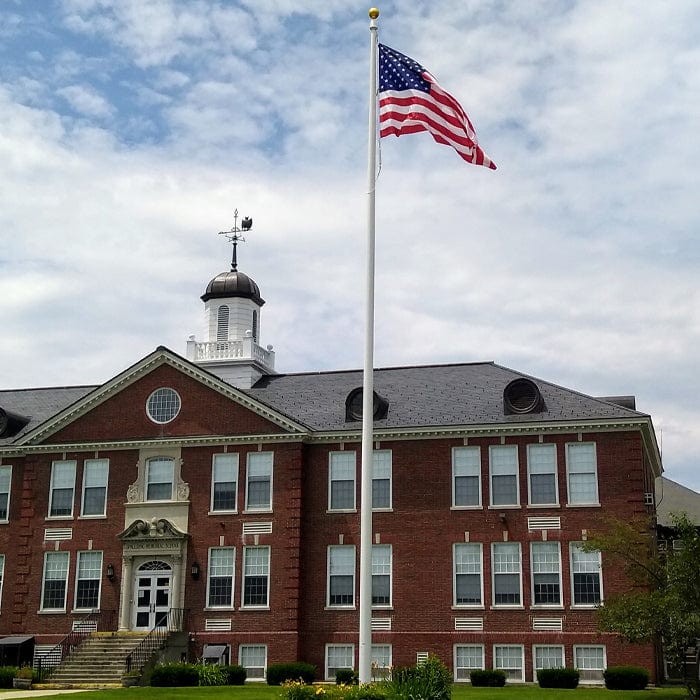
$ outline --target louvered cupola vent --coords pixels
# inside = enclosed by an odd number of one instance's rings
[[[505,414],[517,414],[540,413],[545,409],[543,400],[540,392],[537,386],[532,380],[522,377],[512,380],[505,388],[503,394]]]

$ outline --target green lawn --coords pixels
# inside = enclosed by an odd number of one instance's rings
[[[468,685],[454,685],[452,700],[625,700],[679,700],[687,695],[684,688],[658,689],[643,691],[609,691],[603,688],[581,688],[574,690],[541,689],[537,686],[514,686],[503,688],[472,688]],[[280,700],[282,689],[261,684],[251,684],[241,687],[183,688],[133,688],[83,692],[63,696],[67,700],[74,698],[79,700],[169,700],[174,697],[190,700],[214,700],[219,698],[231,700]],[[37,700],[42,697],[41,691],[34,690],[31,694],[31,700]]]

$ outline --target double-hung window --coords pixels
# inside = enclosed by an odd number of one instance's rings
[[[11,489],[12,465],[2,465],[0,468],[0,521],[4,522],[8,521],[9,517],[10,493]]]
[[[471,671],[484,669],[484,649],[483,645],[477,644],[461,645],[455,645],[454,652],[454,680],[457,682],[470,680]]]
[[[353,669],[355,664],[354,657],[354,645],[350,644],[328,644],[326,647],[326,680],[335,680],[336,672],[340,669]]]
[[[520,504],[518,478],[519,474],[518,463],[518,446],[502,445],[489,447],[490,464],[491,506],[516,506]]]
[[[174,459],[166,457],[158,457],[147,460],[146,493],[146,501],[167,501],[172,500],[173,494],[174,468]]]
[[[224,511],[233,512],[237,510],[237,493],[239,462],[239,455],[235,453],[226,453],[213,455],[211,497],[211,511]]]
[[[597,473],[596,443],[567,443],[566,448],[566,458],[568,489],[568,504],[573,505],[599,505]]]
[[[452,451],[452,507],[479,507],[481,503],[481,459],[479,447],[455,447]]]
[[[355,498],[356,494],[355,480],[356,476],[356,451],[338,451],[329,453],[329,493],[328,510],[354,510],[356,506]]]
[[[521,560],[520,543],[492,543],[493,599],[493,606],[520,606],[522,601]]]
[[[327,606],[353,607],[355,603],[355,545],[333,545],[328,547],[328,569]]]
[[[372,545],[372,606],[391,606],[392,573],[392,545]]]
[[[598,683],[602,683],[604,678],[603,674],[606,667],[606,651],[604,646],[580,646],[576,645],[573,647],[574,663],[574,667],[579,670],[581,682],[594,684]]]
[[[483,606],[482,559],[482,545],[478,543],[459,543],[454,545],[453,553],[454,563],[454,606]]]
[[[513,682],[520,683],[524,682],[524,647],[520,645],[494,645],[494,653],[493,668],[505,671],[507,682]]]
[[[562,606],[561,588],[560,546],[558,542],[532,542],[531,547],[532,602],[535,606]]]
[[[556,445],[552,444],[529,444],[527,448],[528,470],[528,492],[530,505],[558,505]]]
[[[242,644],[239,648],[239,664],[246,669],[246,675],[248,680],[265,680],[267,661],[267,645],[260,645]]]
[[[585,552],[580,545],[574,543],[570,545],[571,556],[572,600],[573,606],[596,606],[602,601],[601,583],[601,555],[599,551]]]
[[[49,517],[72,517],[73,513],[74,491],[75,487],[76,467],[76,462],[72,460],[53,461],[50,485]]]
[[[103,553],[100,551],[89,551],[82,551],[78,553],[75,598],[75,610],[94,610],[99,608],[100,604],[100,587],[102,568]]]
[[[392,648],[390,644],[372,644],[371,649],[371,682],[378,682],[386,680],[391,677],[392,657]]]
[[[243,597],[242,606],[247,607],[267,607],[269,603],[270,552],[270,546],[246,546],[243,550]]]
[[[235,558],[235,547],[214,547],[209,549],[208,570],[207,607],[212,608],[232,608],[234,600],[233,595]]]
[[[564,650],[563,646],[554,645],[550,646],[546,645],[535,645],[533,648],[533,681],[537,681],[537,671],[542,669],[561,668],[565,668],[564,654]]]
[[[392,454],[391,450],[375,450],[373,454],[372,479],[372,509],[390,510],[392,506]]]
[[[82,516],[103,516],[106,514],[107,492],[109,465],[108,459],[89,459],[84,461],[82,492],[82,499],[81,512]]]
[[[255,452],[247,454],[246,511],[268,511],[272,509],[273,452]]]
[[[45,611],[65,611],[66,607],[67,585],[69,565],[69,552],[64,552],[45,552],[42,586],[41,609]]]

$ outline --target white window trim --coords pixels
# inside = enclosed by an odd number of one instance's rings
[[[491,604],[493,608],[502,609],[521,609],[524,607],[523,592],[523,571],[522,548],[521,542],[497,542],[491,543],[491,580],[492,595]],[[497,575],[494,564],[495,560],[494,554],[497,545],[503,544],[517,545],[519,554],[519,591],[520,603],[516,604],[495,603],[496,588],[495,584]]]
[[[325,681],[334,681],[336,677],[329,677],[329,649],[341,647],[351,648],[352,651],[353,663],[350,668],[355,669],[355,644],[351,643],[330,643],[325,645],[324,674]]]
[[[102,582],[102,573],[104,562],[104,555],[102,550],[81,550],[77,552],[76,559],[76,567],[74,593],[73,608],[74,611],[80,611],[99,610],[101,606]],[[88,554],[97,553],[98,551],[100,555],[100,565],[97,578],[98,584],[97,605],[92,608],[79,608],[77,603],[78,593],[78,582],[83,579],[79,579],[80,569],[80,563],[81,555]],[[88,580],[95,580],[93,579],[85,579]]]
[[[506,683],[525,683],[525,662],[524,645],[516,644],[494,644],[492,651],[493,655],[492,657],[493,661],[492,665],[495,670],[496,668],[496,648],[515,648],[520,649],[521,655],[521,675],[519,679],[513,679],[507,678]]]
[[[374,552],[375,547],[380,547],[387,548],[389,552],[389,603],[376,604],[373,601],[371,607],[374,609],[387,609],[392,607],[393,603],[393,546],[390,544],[381,544],[377,545],[372,545],[372,551]],[[372,570],[372,581],[371,594],[373,594],[374,573]],[[384,574],[376,574],[379,575],[386,575]]]
[[[489,503],[491,508],[515,508],[520,507],[520,475],[519,450],[517,445],[489,445]],[[505,504],[494,504],[493,499],[493,453],[504,448],[515,453],[515,480],[516,502]]]
[[[326,588],[326,608],[331,609],[354,609],[356,606],[356,570],[357,566],[356,555],[356,549],[355,545],[329,545],[327,548],[327,565]],[[340,547],[351,548],[353,553],[353,571],[352,575],[353,579],[352,587],[353,595],[353,600],[352,604],[333,604],[330,602],[331,592],[331,551]]]
[[[463,608],[480,609],[484,609],[484,577],[483,554],[483,543],[462,542],[464,543],[453,543],[453,582],[453,607],[461,609]],[[480,592],[481,602],[477,604],[463,603],[458,603],[456,599],[457,597],[457,563],[456,558],[457,548],[464,545],[470,545],[479,549],[479,555],[480,569],[479,573],[480,579]]]
[[[474,510],[483,508],[483,489],[481,469],[481,448],[478,446],[459,446],[452,448],[452,481],[451,485],[452,495],[452,501],[451,508],[455,510]],[[463,450],[472,450],[476,452],[478,456],[477,462],[478,464],[478,503],[469,505],[460,505],[456,504],[456,487],[455,489],[457,475],[456,474],[456,455]]]
[[[357,500],[357,458],[356,451],[333,451],[329,452],[328,463],[328,493],[327,508],[328,512],[356,512]],[[332,502],[332,483],[337,480],[332,478],[333,464],[333,459],[334,455],[339,455],[346,456],[352,454],[354,463],[352,484],[353,484],[352,492],[353,496],[353,502],[351,507],[345,508],[334,508]]]
[[[6,470],[9,472],[9,476],[7,492],[7,514],[5,518],[0,518],[0,523],[5,523],[9,522],[10,510],[11,502],[12,480],[12,465],[4,464],[6,465],[0,465],[0,470]]]
[[[238,453],[217,453],[212,456],[211,479],[211,484],[210,507],[209,514],[234,514],[238,512],[238,495],[239,485],[240,463],[240,457]],[[214,494],[216,481],[215,480],[215,472],[216,458],[221,456],[236,457],[236,462],[234,470],[235,485],[235,507],[232,509],[214,509]]]
[[[2,595],[4,586],[5,576],[5,570],[6,558],[5,554],[0,554],[0,612],[2,609]]]
[[[537,609],[562,609],[564,605],[563,594],[562,566],[561,549],[561,543],[549,541],[543,542],[530,542],[530,585],[531,607]],[[543,544],[556,545],[558,556],[559,603],[553,604],[544,604],[535,602],[535,593],[534,586],[535,582],[534,561],[533,551],[537,546]]]
[[[268,545],[250,545],[243,547],[242,563],[241,567],[242,577],[241,600],[241,609],[252,610],[262,610],[269,609],[270,595],[271,569],[271,547]],[[245,596],[246,565],[246,559],[249,552],[254,549],[267,551],[267,571],[266,602],[263,604],[247,604],[244,602]]]
[[[481,664],[478,670],[483,670],[485,667],[485,648],[483,643],[467,643],[463,642],[461,643],[457,643],[453,645],[453,679],[455,683],[465,683],[470,682],[470,680],[458,679],[457,676],[459,670],[467,670],[466,667],[458,666],[457,661],[458,648],[463,647],[476,647],[481,649]],[[471,671],[476,669],[467,669]]]
[[[601,674],[607,667],[607,651],[605,645],[595,644],[575,644],[573,647],[573,657],[572,662],[575,667],[577,660],[576,658],[578,649],[587,648],[602,648],[603,652],[603,665],[601,670]],[[604,684],[604,678],[600,680],[589,680],[585,679],[579,680],[580,684],[589,685],[600,685]],[[592,670],[590,669],[582,669],[585,670]]]
[[[532,644],[532,681],[537,683],[537,670],[541,670],[536,665],[536,650],[542,648],[557,648],[561,650],[562,667],[566,667],[566,654],[564,645],[556,644]]]
[[[218,546],[208,548],[207,561],[206,596],[206,610],[229,610],[234,609],[235,599],[235,591],[236,553],[236,548],[231,546]],[[231,602],[227,605],[213,605],[210,601],[210,587],[212,551],[223,549],[233,550],[233,554],[232,571],[230,576],[231,580]]]
[[[386,449],[382,450],[373,450],[373,460],[375,455],[382,453],[388,453],[389,457],[389,478],[388,476],[389,484],[389,502],[388,506],[372,507],[372,512],[387,512],[393,510],[393,455],[391,449]],[[372,480],[374,483],[374,462],[373,465],[373,476]],[[380,480],[378,476],[376,480]]]
[[[600,497],[598,473],[597,444],[593,441],[584,442],[566,443],[565,447],[566,463],[567,493],[567,507],[584,507],[588,506],[595,507],[600,506]],[[571,497],[570,476],[570,462],[569,458],[570,448],[584,445],[588,445],[592,446],[593,452],[595,488],[596,500],[588,502],[572,501]]]
[[[569,557],[571,609],[593,609],[603,604],[604,600],[603,580],[602,559],[602,555],[600,551],[597,552],[598,556],[598,569],[600,596],[600,600],[598,603],[588,604],[575,603],[574,580],[573,552],[575,547],[577,548],[584,543],[581,542],[569,542]]]
[[[105,518],[107,513],[109,477],[109,468],[110,466],[108,458],[96,458],[94,459],[86,459],[83,463],[83,469],[81,489],[81,519],[96,519]],[[104,501],[102,513],[88,514],[84,514],[85,507],[86,483],[86,476],[88,464],[96,462],[106,462],[106,477],[104,487]]]
[[[53,552],[44,552],[42,575],[42,582],[40,598],[40,604],[39,613],[58,614],[66,613],[67,609],[68,589],[68,583],[70,575],[70,556],[68,552]],[[55,554],[64,554],[68,562],[65,578],[64,604],[62,608],[43,608],[46,578],[46,567],[49,556]]]
[[[533,443],[527,445],[527,477],[528,505],[531,507],[550,507],[559,505],[558,465],[558,452],[556,443]],[[551,503],[533,503],[531,489],[531,463],[530,452],[544,447],[554,450],[554,468],[553,472],[554,478],[554,486],[555,500]]]
[[[49,489],[48,509],[47,520],[58,520],[73,519],[74,517],[75,505],[75,486],[77,467],[77,460],[54,460],[52,464]],[[73,483],[72,488],[71,511],[70,515],[51,515],[51,511],[53,499],[55,466],[58,464],[70,464],[73,463]]]
[[[274,451],[261,451],[259,452],[249,452],[246,457],[246,501],[244,513],[248,513],[273,512],[273,503],[274,467]],[[270,455],[269,493],[269,504],[266,506],[249,506],[249,499],[250,475],[250,461],[252,455]]]

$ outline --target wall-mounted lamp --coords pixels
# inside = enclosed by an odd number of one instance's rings
[[[109,581],[113,581],[115,577],[115,573],[113,564],[109,563],[107,566],[106,571],[106,576]]]
[[[199,577],[200,572],[200,568],[198,562],[194,561],[191,567],[191,576],[193,580],[197,580]]]
[[[499,513],[499,518],[502,523],[506,523],[506,513]]]

